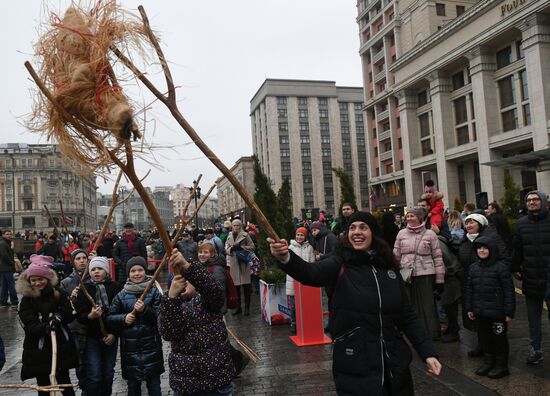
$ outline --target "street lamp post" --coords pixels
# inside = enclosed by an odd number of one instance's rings
[[[201,194],[201,189],[202,188],[198,187],[197,188],[194,195],[195,210],[197,209],[198,201],[199,198],[200,200]],[[196,211],[195,218],[195,226],[198,227],[198,211]],[[194,180],[192,185],[196,185],[196,180]],[[192,192],[193,191],[193,187],[190,187],[190,192]]]

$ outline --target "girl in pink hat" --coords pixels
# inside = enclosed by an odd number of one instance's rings
[[[23,381],[30,378],[36,378],[38,385],[46,386],[50,384],[49,376],[51,368],[52,354],[52,332],[55,333],[57,344],[57,370],[56,379],[59,384],[71,384],[69,373],[70,368],[78,367],[78,359],[74,341],[70,331],[67,326],[75,318],[72,307],[67,295],[57,287],[58,279],[56,274],[51,268],[54,258],[35,254],[30,257],[30,264],[26,271],[22,273],[18,280],[17,286],[18,292],[23,295],[19,307],[18,315],[25,331],[25,337],[23,347],[21,378]],[[65,388],[62,392],[63,396],[75,395],[73,388]],[[38,392],[39,395],[49,396],[49,392]]]

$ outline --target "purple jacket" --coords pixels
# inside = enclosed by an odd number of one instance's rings
[[[220,310],[225,300],[221,286],[200,263],[193,262],[188,269],[181,274],[196,288],[197,292],[189,300],[185,301],[180,297],[172,299],[165,295],[161,301],[158,318],[159,332],[164,340],[171,342],[171,351],[169,357],[169,381],[171,389],[185,394],[203,391],[212,391],[229,384],[234,376],[235,370],[230,353],[230,346],[226,329]]]

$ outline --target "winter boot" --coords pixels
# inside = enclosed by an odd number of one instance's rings
[[[244,296],[245,304],[244,315],[249,317],[250,313],[251,291],[251,284],[247,284],[243,285]]]
[[[490,354],[484,354],[484,362],[482,366],[478,368],[475,372],[476,375],[481,376],[487,376],[492,370],[494,366],[495,368],[495,356]]]
[[[242,313],[241,302],[241,287],[239,286],[235,286],[236,288],[238,298],[237,301],[237,307],[236,311],[232,313],[233,317],[235,315],[241,314]]]
[[[505,355],[497,355],[496,359],[496,363],[493,369],[492,369],[488,372],[487,377],[493,379],[497,379],[502,378],[509,375],[508,362],[507,356]]]

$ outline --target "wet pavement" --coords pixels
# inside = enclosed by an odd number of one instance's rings
[[[255,366],[251,363],[234,383],[236,395],[336,395],[331,373],[331,345],[298,348],[289,340],[289,326],[269,326],[261,320],[258,296],[253,296],[252,314],[248,317],[227,315],[228,326],[250,347],[262,358]],[[524,361],[528,352],[528,326],[524,298],[518,295],[518,307],[516,317],[509,327],[509,335],[511,348],[510,359],[511,376],[496,380],[475,376],[474,371],[481,363],[480,358],[472,359],[465,354],[475,343],[475,338],[465,330],[461,332],[462,343],[446,344],[438,343],[437,347],[444,366],[440,377],[429,376],[425,373],[423,363],[416,358],[411,367],[417,395],[550,395],[550,362],[543,363],[539,366],[527,366]],[[6,363],[0,374],[0,383],[20,383],[21,355],[24,335],[18,320],[16,308],[0,308],[0,332],[6,347]],[[543,346],[546,356],[550,358],[550,326],[546,316],[548,312],[544,310],[543,331]],[[120,375],[120,368],[117,362],[113,395],[126,395],[126,384]],[[0,389],[0,395],[36,395],[36,391]],[[161,376],[163,395],[171,395],[167,372]],[[170,346],[166,343],[164,348],[166,357]],[[147,394],[144,386],[143,395]]]

